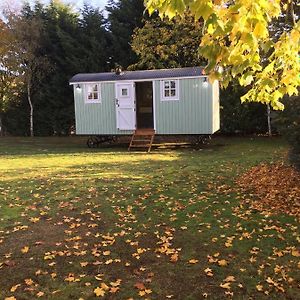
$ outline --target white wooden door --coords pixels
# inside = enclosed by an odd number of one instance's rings
[[[135,99],[135,95],[134,82],[125,82],[123,83],[116,83],[116,100],[117,128],[120,130],[132,130],[136,129],[136,116]]]

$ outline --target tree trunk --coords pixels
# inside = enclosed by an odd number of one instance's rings
[[[31,94],[30,83],[27,83],[27,97],[30,108],[30,136],[32,137],[34,136],[33,121],[33,105],[31,99]]]
[[[271,105],[267,104],[267,113],[268,129],[268,135],[271,136],[272,136],[271,120],[271,111],[270,106]]]

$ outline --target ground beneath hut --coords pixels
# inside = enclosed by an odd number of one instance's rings
[[[273,213],[279,213],[283,212],[300,218],[300,173],[294,167],[285,165],[281,163],[275,164],[261,164],[252,168],[238,179],[238,183],[244,190],[252,190],[256,196],[252,200],[251,206],[256,209],[261,210],[267,210]]]

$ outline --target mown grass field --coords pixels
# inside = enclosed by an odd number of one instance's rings
[[[129,152],[124,148],[87,149],[83,138],[0,138],[0,299],[203,299],[300,299],[299,286],[299,230],[297,220],[293,217],[268,211],[261,212],[250,208],[251,199],[255,197],[251,192],[245,193],[236,185],[236,179],[248,169],[263,162],[269,163],[284,159],[288,146],[278,138],[262,138],[216,138],[204,149],[156,150],[149,154]]]

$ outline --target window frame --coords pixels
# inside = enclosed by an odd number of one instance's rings
[[[179,79],[174,79],[170,78],[172,79],[164,79],[160,81],[161,100],[162,101],[176,101],[180,100],[179,95],[180,90],[179,89]],[[171,95],[171,93],[172,90],[175,90],[175,95],[173,96],[167,96],[166,97],[165,92],[167,89]],[[171,85],[171,82],[175,82],[175,88],[173,89]],[[167,82],[169,82],[169,88],[166,89],[165,84]]]
[[[87,83],[89,84],[85,84],[84,89],[84,100],[86,104],[102,103],[101,90],[101,84],[99,83]],[[98,97],[98,99],[88,99],[89,89],[89,87],[95,87],[93,86],[97,85],[97,92],[92,91],[92,93],[97,93]]]

